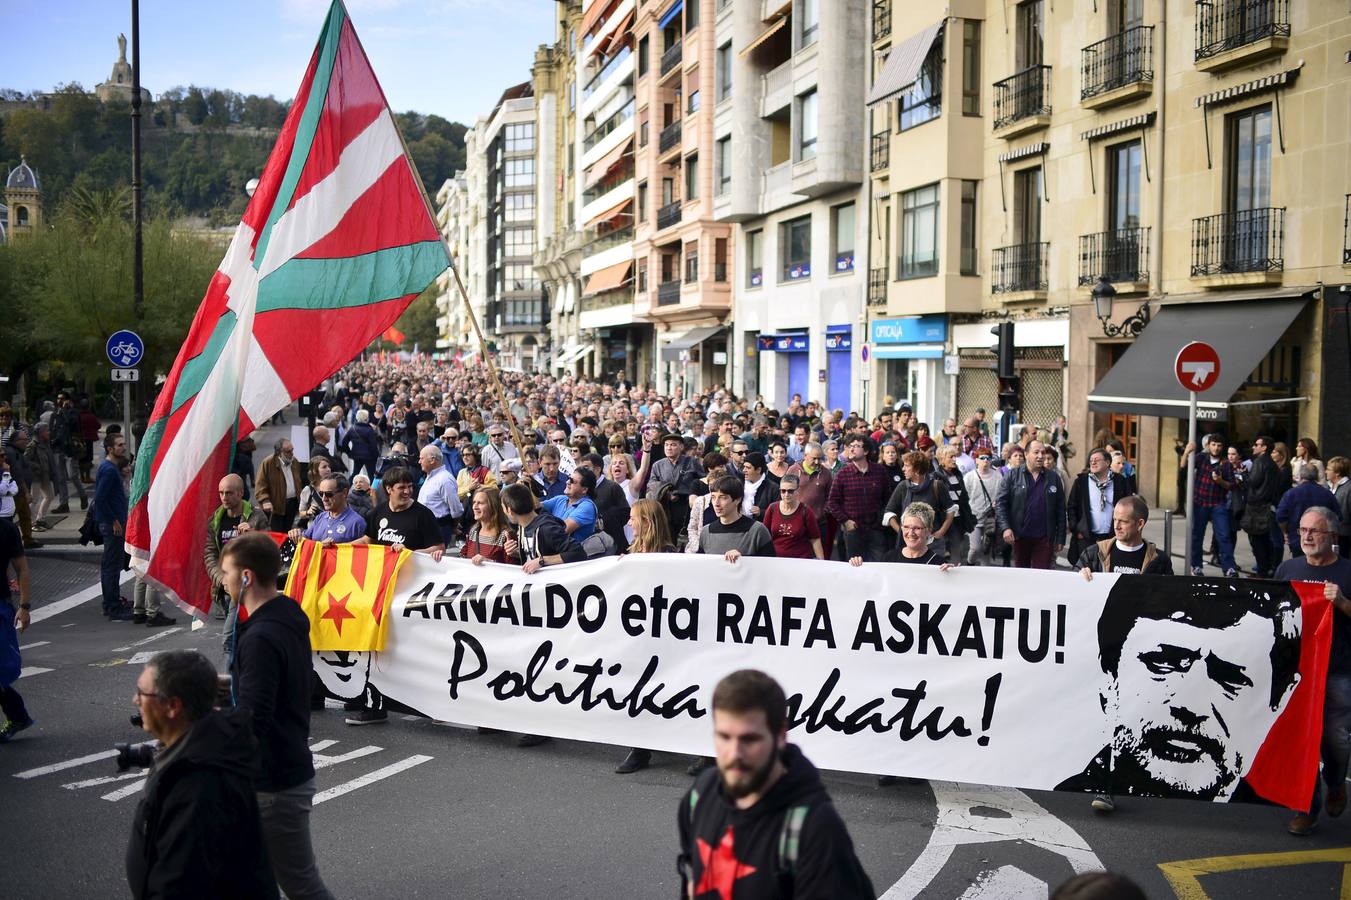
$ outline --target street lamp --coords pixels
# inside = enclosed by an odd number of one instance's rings
[[[1138,337],[1150,321],[1151,315],[1148,300],[1141,304],[1137,312],[1118,325],[1110,322],[1114,298],[1117,292],[1110,282],[1106,275],[1101,275],[1097,283],[1091,291],[1096,315],[1101,321],[1104,333],[1108,337],[1119,337],[1123,336]]]

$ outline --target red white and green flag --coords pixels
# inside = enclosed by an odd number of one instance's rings
[[[294,102],[228,250],[211,283],[160,395],[139,452],[132,488],[126,547],[140,572],[186,610],[202,618],[210,610],[210,585],[203,558],[207,517],[218,504],[217,483],[227,473],[235,440],[339,369],[393,324],[411,301],[451,264],[380,86],[340,0],[334,0]]]

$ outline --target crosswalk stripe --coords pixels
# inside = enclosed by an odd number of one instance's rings
[[[94,762],[116,757],[118,753],[117,749],[112,749],[65,761],[15,773],[13,777],[24,779],[29,779],[61,771]]]
[[[309,748],[312,753],[317,753],[330,747],[336,744],[336,740],[328,739],[330,740],[321,740],[311,744]]]
[[[23,678],[41,674],[53,671],[51,668],[39,667],[22,667],[20,673],[19,678]]]
[[[130,779],[143,778],[145,774],[138,770],[69,783],[62,784],[61,787],[68,790],[75,790],[123,781]]]
[[[120,788],[102,796],[102,799],[106,801],[115,802],[134,795],[140,792],[148,779],[144,775],[138,780],[124,787]]]
[[[327,756],[315,754],[313,763],[316,770],[356,759],[380,752],[384,749],[376,746],[365,746],[338,756]]]
[[[39,641],[37,642],[19,646],[20,651],[25,651],[48,645],[51,643],[48,641]]]
[[[101,585],[95,584],[58,601],[41,606],[33,610],[30,615],[30,623],[35,624],[71,609],[96,597],[101,597],[102,593]],[[121,584],[129,583],[133,580],[129,578]]]
[[[384,779],[431,760],[434,757],[423,755],[415,755],[349,781],[327,789],[317,794],[312,802],[316,805],[322,803]]]
[[[176,626],[153,634],[150,636],[134,642],[126,646],[115,648],[113,652],[121,652],[153,642],[183,630],[181,626]]]

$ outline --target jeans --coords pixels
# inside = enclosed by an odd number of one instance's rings
[[[240,606],[227,598],[228,609],[225,619],[222,637],[225,660],[227,670],[232,670],[235,650],[235,639]]]
[[[133,612],[139,614],[145,614],[152,617],[159,612],[161,604],[161,598],[158,591],[138,576],[135,581]]]
[[[1205,560],[1203,546],[1207,522],[1212,526],[1218,545],[1221,569],[1226,572],[1235,568],[1229,509],[1224,506],[1208,506],[1194,505],[1190,547],[1189,568],[1200,568]]]
[[[1310,808],[1310,814],[1316,817],[1322,809],[1324,784],[1330,789],[1344,788],[1351,754],[1351,673],[1334,673],[1328,675],[1326,684],[1323,729],[1320,751],[1322,762],[1322,778],[1316,781]]]
[[[1015,538],[1012,546],[1013,568],[1054,569],[1054,551],[1049,538]]]
[[[257,792],[257,798],[264,839],[275,878],[286,896],[292,900],[307,898],[332,898],[318,871],[314,853],[309,819],[316,785],[312,778],[301,784],[275,793]]]
[[[120,589],[121,575],[125,566],[124,535],[113,533],[113,525],[100,523],[99,529],[103,539],[103,549],[100,567],[100,578],[102,590],[102,605],[105,613],[118,609],[121,605]]]
[[[73,482],[76,488],[77,496],[82,500],[86,500],[86,491],[74,460],[63,452],[56,450],[55,455],[57,474],[57,489],[61,505],[67,505],[69,498],[68,482]],[[72,469],[74,477],[72,478]]]
[[[877,528],[856,528],[852,531],[842,528],[841,532],[845,545],[846,559],[859,556],[866,562],[880,562],[886,560],[891,541],[888,534]]]

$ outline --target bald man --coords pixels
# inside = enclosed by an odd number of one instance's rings
[[[232,660],[234,629],[238,614],[237,606],[231,604],[222,584],[223,575],[220,563],[221,552],[225,544],[239,534],[252,530],[268,531],[269,515],[243,499],[244,487],[242,479],[237,474],[228,474],[219,481],[218,490],[221,503],[208,520],[204,558],[212,583],[212,602],[217,619],[226,619],[224,638],[227,662]]]

